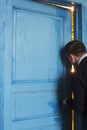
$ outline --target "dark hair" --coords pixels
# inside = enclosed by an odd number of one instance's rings
[[[86,51],[86,48],[82,42],[77,40],[72,40],[74,41],[71,41],[65,45],[65,51],[69,56],[69,54],[73,54],[77,56],[81,54]]]

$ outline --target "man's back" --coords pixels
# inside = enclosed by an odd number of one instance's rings
[[[80,63],[78,66],[79,71],[80,71],[79,75],[81,80],[82,86],[84,90],[85,98],[85,102],[84,115],[87,114],[87,55]]]

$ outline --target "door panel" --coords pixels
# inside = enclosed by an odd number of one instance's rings
[[[14,58],[13,58],[15,62],[13,63],[14,69],[13,80],[26,80],[30,81],[35,80],[48,80],[56,78],[56,74],[58,70],[59,74],[62,70],[62,65],[60,64],[60,68],[57,67],[58,56],[57,52],[58,46],[57,41],[61,40],[58,38],[62,35],[59,30],[57,32],[56,27],[63,29],[61,28],[62,20],[52,16],[34,12],[30,12],[21,10],[16,10],[14,15],[15,15],[14,21],[15,20],[14,26],[15,30],[14,35],[15,33],[14,42]],[[52,62],[51,61],[53,58],[55,63],[54,63]],[[50,73],[51,69],[53,73]],[[53,43],[57,43],[55,44],[53,46]],[[55,25],[54,27],[54,23],[55,21]],[[50,48],[54,47],[53,48],[53,49]],[[46,64],[45,65],[45,66],[42,65]],[[54,68],[54,64],[55,64],[55,66]],[[41,36],[39,35],[42,34]],[[20,50],[21,47],[21,52]],[[57,23],[58,21],[58,25]],[[58,33],[58,37],[57,35]],[[53,41],[52,39],[53,37]],[[58,62],[60,63],[60,61]],[[39,62],[39,66],[38,64]],[[49,34],[51,35],[48,35]],[[55,52],[57,53],[54,53]]]
[[[63,119],[64,113],[60,113],[60,107],[58,103],[61,99],[61,94],[59,90],[59,95],[56,94],[57,89],[63,90],[62,86],[58,86],[61,77],[64,72],[64,68],[61,61],[60,52],[61,49],[67,41],[68,42],[71,38],[71,13],[66,10],[46,5],[32,1],[24,0],[14,0],[10,3],[9,1],[7,11],[9,13],[8,20],[6,24],[6,31],[9,30],[8,34],[5,32],[6,39],[10,41],[6,44],[5,59],[5,71],[7,67],[9,69],[5,75],[5,89],[4,96],[5,94],[4,100],[5,104],[4,111],[4,120],[5,118],[4,126],[5,124],[4,130],[60,130],[66,130],[64,126],[64,121]],[[11,26],[9,23],[10,20]]]

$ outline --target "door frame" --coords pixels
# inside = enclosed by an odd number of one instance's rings
[[[80,3],[72,2],[57,0],[34,0],[34,1],[45,4],[50,6],[54,6],[58,8],[62,8],[67,10],[71,12],[72,20],[72,36],[73,34],[72,39],[73,41],[74,39],[82,41],[82,5]]]

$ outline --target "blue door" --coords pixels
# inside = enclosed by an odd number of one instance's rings
[[[2,10],[4,15],[3,16],[3,20],[1,25],[0,23],[0,27],[2,30],[1,34],[3,38],[2,40],[4,45],[1,48],[1,56],[3,56],[3,59],[1,59],[1,67],[3,68],[1,72],[2,83],[1,94],[1,103],[2,101],[1,108],[1,130],[67,130],[64,123],[63,117],[65,113],[60,111],[60,101],[62,96],[60,91],[63,91],[62,85],[58,85],[61,81],[61,77],[64,72],[64,67],[61,61],[60,52],[61,48],[71,39],[71,16],[70,12],[64,9],[53,7],[55,6],[49,6],[38,2],[27,0],[11,0],[9,1],[4,1]],[[59,89],[58,94],[56,93]]]

